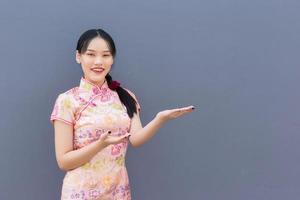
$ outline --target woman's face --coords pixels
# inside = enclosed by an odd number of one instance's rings
[[[102,38],[98,37],[92,39],[89,44],[85,53],[80,54],[77,50],[76,55],[76,61],[81,64],[81,65],[85,79],[97,85],[102,85],[105,79],[105,77],[110,70],[113,63],[113,57],[106,42]]]

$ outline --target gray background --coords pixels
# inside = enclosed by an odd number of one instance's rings
[[[1,73],[1,113],[0,168],[0,199],[19,199],[48,200],[59,199],[62,180],[64,173],[58,169],[54,152],[54,134],[49,118],[55,100],[58,94],[78,85],[82,73],[74,58],[75,45],[80,34],[87,29],[101,27],[111,34],[116,43],[118,52],[112,75],[135,93],[142,107],[142,121],[145,126],[160,110],[187,105],[196,105],[194,113],[166,124],[152,140],[139,149],[129,148],[126,161],[134,200],[193,199],[218,200],[294,200],[300,198],[300,131],[300,95],[299,91],[300,77],[300,22],[300,2],[296,0],[197,0],[177,1],[157,0],[145,1],[133,0],[117,1],[83,0],[62,1],[54,0],[41,2],[36,0],[16,1],[1,0],[0,5],[1,35],[0,39]]]

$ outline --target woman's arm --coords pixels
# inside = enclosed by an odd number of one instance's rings
[[[142,127],[141,121],[138,113],[133,115],[132,122],[130,131],[131,137],[130,135],[129,140],[133,147],[138,147],[140,146],[152,138],[164,123],[170,120],[191,112],[194,108],[193,106],[189,106],[189,107],[167,110],[159,112],[152,121],[151,121],[144,127]]]
[[[162,125],[163,125],[164,121],[163,121],[159,118],[157,116],[150,122],[144,127],[142,127],[141,121],[138,113],[133,115],[130,133],[131,135],[129,138],[129,140],[132,146],[134,147],[138,147],[145,143],[152,138]]]
[[[67,124],[61,121],[56,120],[54,121],[55,137],[55,152],[58,165],[60,169],[66,171],[74,169],[83,165],[91,160],[96,154],[107,146],[111,144],[122,142],[128,138],[129,134],[122,136],[117,137],[115,136],[109,136],[109,132],[102,134],[99,139],[93,142],[88,145],[76,150],[73,150],[73,129],[72,125]]]

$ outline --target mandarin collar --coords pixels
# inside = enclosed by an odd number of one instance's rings
[[[83,77],[82,77],[80,81],[80,83],[79,87],[81,91],[84,91],[90,94],[91,95],[96,95],[104,92],[105,93],[108,89],[109,91],[109,89],[106,79],[105,80],[103,84],[99,86],[93,83],[92,83]]]

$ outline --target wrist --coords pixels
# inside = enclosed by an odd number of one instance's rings
[[[99,146],[100,150],[108,146],[102,139],[98,139],[100,140],[97,140],[98,148]]]
[[[160,114],[159,112],[155,117],[155,118],[158,122],[163,124],[164,123],[168,121],[168,119]]]

